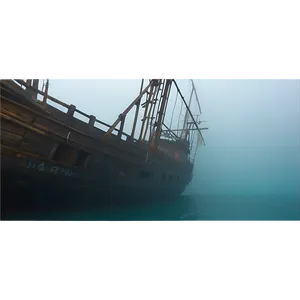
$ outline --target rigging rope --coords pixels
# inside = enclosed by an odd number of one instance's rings
[[[177,102],[178,96],[178,92],[177,90],[176,98],[173,109],[172,114],[170,126],[171,130],[172,129],[172,125],[174,113]]]
[[[182,109],[183,103],[181,100],[181,106],[179,115],[178,120],[177,127],[179,130],[179,126],[180,118],[182,113]],[[178,91],[177,92],[178,94]]]
[[[197,131],[193,131],[191,135],[190,149],[191,148],[192,149],[194,144],[194,140],[196,132]],[[196,117],[196,122],[198,122],[198,114]]]

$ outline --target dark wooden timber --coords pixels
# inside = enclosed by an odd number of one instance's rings
[[[136,104],[136,108],[134,120],[133,125],[131,136],[131,140],[133,140],[137,122],[138,114],[140,106],[141,98],[140,98]],[[141,83],[140,92],[141,95],[143,89],[144,79],[143,79]]]
[[[158,113],[157,129],[156,130],[154,144],[154,149],[156,149],[158,148],[159,140],[161,134],[163,119],[163,117],[165,113],[165,108],[167,104],[168,97],[170,90],[172,82],[172,80],[166,80],[166,83],[164,92],[163,97],[161,103],[160,109]]]

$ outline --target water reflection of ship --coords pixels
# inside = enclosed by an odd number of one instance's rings
[[[200,120],[190,111],[193,94],[201,114],[198,96],[193,82],[189,103],[186,102],[175,80],[151,79],[146,85],[143,79],[139,95],[119,116],[117,120],[111,125],[99,120],[95,116],[87,114],[79,110],[73,105],[69,105],[49,95],[49,80],[39,90],[40,80],[1,80],[1,155],[2,189],[6,189],[6,195],[23,185],[33,189],[41,188],[50,192],[59,189],[68,193],[80,192],[87,193],[92,190],[98,201],[118,197],[126,202],[127,196],[143,199],[147,196],[163,195],[167,197],[181,194],[192,179],[193,164],[199,143],[203,141],[201,130],[207,128],[199,128]],[[172,109],[170,126],[166,125],[166,116],[171,90],[176,93],[176,100]],[[131,111],[134,115],[130,134],[124,132],[124,124],[127,116]],[[178,103],[182,103],[178,116],[177,128],[172,128],[172,123],[177,112],[175,108]],[[183,125],[179,121],[183,108],[185,112]],[[142,112],[143,118],[138,123],[138,117]],[[5,196],[5,202],[11,201]],[[84,116],[88,121],[83,121]]]

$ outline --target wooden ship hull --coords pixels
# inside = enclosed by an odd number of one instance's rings
[[[90,201],[95,201],[99,203],[108,203],[112,201],[126,202],[130,200],[143,201],[147,198],[152,199],[171,198],[180,195],[192,179],[193,164],[187,159],[189,150],[186,146],[186,142],[179,139],[170,141],[162,138],[162,131],[164,105],[163,100],[167,106],[167,98],[172,80],[152,80],[146,88],[141,90],[139,97],[131,104],[112,126],[98,120],[94,116],[86,114],[80,111],[73,105],[66,104],[48,95],[48,85],[43,90],[38,90],[38,80],[1,80],[1,176],[2,206],[15,207],[21,203],[27,206],[29,200],[35,198],[35,202],[43,202],[47,198],[50,204],[66,202],[70,204],[77,201],[84,203]],[[156,121],[157,128],[148,141],[134,138],[134,131],[137,120],[137,111],[131,136],[122,131],[127,111],[135,107],[138,112],[142,97],[147,96],[144,104],[145,114],[143,129],[145,132],[147,116],[151,116],[151,111],[146,112],[148,104],[155,103],[151,98],[157,101],[160,92],[160,110],[157,114]],[[26,202],[21,191],[25,189],[38,197],[27,197]],[[78,113],[88,118],[88,122],[82,121],[75,117],[73,113]],[[67,109],[66,113],[48,103],[51,101]],[[95,126],[97,122],[106,129],[101,129]],[[37,100],[38,93],[42,96],[43,100]],[[120,129],[116,128],[116,124],[120,124]]]

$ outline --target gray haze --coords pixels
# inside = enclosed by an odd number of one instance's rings
[[[299,196],[299,169],[300,165],[299,152],[299,80],[195,80],[196,86],[202,109],[201,119],[207,122],[203,127],[209,126],[209,131],[203,132],[206,145],[199,148],[195,164],[193,181],[187,190],[187,194],[193,193],[211,195],[241,195],[245,194],[258,195],[282,195]],[[63,101],[76,106],[81,110],[111,124],[126,107],[138,95],[140,87],[140,80],[51,80],[49,94]],[[186,80],[177,80],[187,100],[190,89],[190,83]],[[176,94],[171,94],[170,101],[170,108],[175,101]],[[125,127],[129,132],[130,124],[130,119]]]

